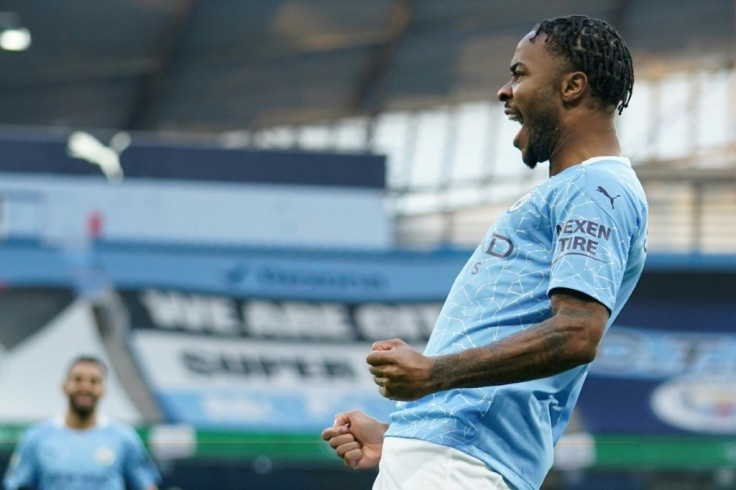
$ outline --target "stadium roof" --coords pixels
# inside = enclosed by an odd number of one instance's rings
[[[507,63],[519,38],[541,19],[563,14],[580,13],[608,20],[623,32],[636,57],[654,53],[674,56],[715,48],[733,47],[736,37],[736,2],[730,0],[602,0],[194,0],[5,0],[0,8],[0,30],[23,26],[33,35],[29,50],[14,52],[0,51],[0,124],[214,132],[378,112],[386,109],[491,97],[507,75]]]

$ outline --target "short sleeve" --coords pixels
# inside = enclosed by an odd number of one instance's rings
[[[133,488],[137,490],[142,490],[158,484],[161,479],[160,475],[152,459],[137,434],[131,429],[132,434],[128,446],[125,471],[126,475],[126,482]]]
[[[591,197],[590,190],[586,188],[586,178],[581,178],[570,182],[555,195],[551,208],[551,219],[553,224],[554,246],[548,293],[557,288],[571,289],[592,297],[612,311],[622,282],[630,247],[630,239],[625,231],[620,229],[618,223],[624,222],[622,218],[624,203],[619,203],[619,210],[604,210],[602,205]]]
[[[26,487],[36,487],[38,484],[38,463],[34,440],[28,433],[21,439],[12,456],[4,480],[4,486],[5,490],[17,490]]]

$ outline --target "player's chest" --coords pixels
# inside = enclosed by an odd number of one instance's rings
[[[550,213],[550,209],[547,201],[549,197],[537,188],[535,188],[517,200],[503,213],[498,217],[494,224],[494,228],[526,232],[543,229],[549,229]]]
[[[547,245],[551,247],[553,231],[550,220],[549,213],[540,201],[540,197],[533,191],[522,197],[505,212],[499,216],[487,232],[479,246],[479,250],[484,254],[491,257],[504,258],[510,257],[514,251],[520,252],[528,249]]]
[[[117,472],[121,462],[122,455],[119,446],[112,441],[101,439],[90,440],[83,437],[77,438],[50,438],[40,446],[38,455],[42,469],[50,474],[63,474],[76,472],[89,474],[100,475]]]

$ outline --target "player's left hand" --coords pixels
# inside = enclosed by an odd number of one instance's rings
[[[369,371],[373,374],[375,383],[379,386],[379,391],[381,395],[389,399],[401,401],[413,401],[437,391],[432,380],[432,370],[435,362],[433,358],[427,357],[416,351],[400,339],[374,342],[371,353],[365,359],[370,366]]]

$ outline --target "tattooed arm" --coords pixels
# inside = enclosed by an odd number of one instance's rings
[[[513,383],[550,376],[590,362],[594,359],[609,316],[607,308],[591,298],[573,291],[558,289],[551,294],[553,316],[540,324],[499,341],[489,346],[470,349],[459,353],[431,358],[416,352],[403,342],[397,339],[375,343],[366,361],[371,365],[370,370],[382,396],[397,400],[414,400],[435,392],[456,388],[486,386]]]

